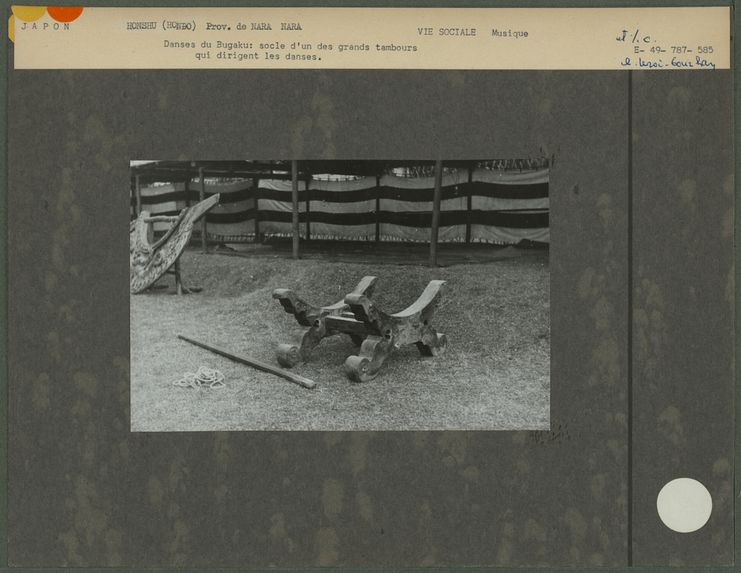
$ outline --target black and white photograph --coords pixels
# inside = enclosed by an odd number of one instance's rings
[[[293,430],[345,431],[462,430],[550,430],[549,172],[553,157],[501,157],[464,160],[426,159],[388,160],[131,160],[130,165],[130,362],[131,431],[139,432]]]

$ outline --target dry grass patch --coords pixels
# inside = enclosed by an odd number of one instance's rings
[[[344,263],[264,257],[246,258],[185,252],[182,266],[187,283],[204,287],[203,293],[179,297],[160,290],[131,297],[131,393],[132,431],[253,430],[320,430],[547,429],[549,425],[549,276],[547,254],[510,258],[484,264],[467,264],[435,269],[374,263]],[[433,324],[448,337],[448,351],[436,358],[422,358],[414,347],[404,348],[391,356],[378,378],[365,384],[354,384],[343,374],[344,359],[357,351],[348,336],[337,336],[323,341],[308,363],[297,366],[294,371],[319,383],[316,389],[310,391],[277,377],[251,369],[176,339],[181,334],[274,364],[277,344],[290,341],[300,328],[270,295],[276,287],[292,288],[310,301],[322,305],[340,300],[364,274],[379,276],[374,298],[384,308],[395,312],[413,302],[432,278],[449,281]],[[171,382],[203,365],[223,371],[227,385],[219,390],[186,389],[173,386]]]

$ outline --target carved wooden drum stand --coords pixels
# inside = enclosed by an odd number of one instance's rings
[[[334,304],[323,307],[318,307],[306,302],[289,289],[276,289],[272,296],[280,302],[286,312],[293,315],[300,325],[309,327],[298,344],[280,344],[277,351],[277,359],[282,366],[290,368],[303,361],[307,360],[312,349],[320,343],[322,339],[341,333],[349,334],[352,340],[359,346],[362,342],[365,335],[363,327],[356,322],[343,299]],[[378,278],[371,276],[366,276],[358,284],[352,292],[359,294],[371,294]],[[349,322],[341,323],[336,323],[328,329],[327,318],[331,316],[344,318]],[[348,327],[350,321],[355,324]]]
[[[446,350],[447,340],[445,335],[436,331],[430,324],[445,282],[440,280],[434,280],[429,282],[422,294],[415,302],[404,310],[394,314],[388,314],[378,308],[376,304],[365,295],[352,293],[345,297],[345,303],[349,306],[357,321],[365,325],[368,335],[361,345],[359,355],[349,356],[345,362],[345,371],[351,379],[358,382],[364,382],[375,378],[386,359],[395,350],[407,344],[415,344],[422,356],[437,356]]]
[[[345,363],[345,371],[351,379],[358,382],[364,382],[375,378],[389,355],[402,346],[414,343],[423,356],[437,356],[446,349],[447,338],[430,324],[445,281],[435,280],[431,281],[417,300],[403,311],[393,314],[383,312],[370,298],[377,277],[364,277],[352,292],[341,301],[326,307],[317,307],[306,302],[287,289],[278,289],[272,294],[282,305],[286,312],[293,314],[299,324],[309,327],[298,345],[280,344],[278,350],[278,361],[282,366],[291,367],[301,361],[307,360],[310,352],[323,338],[340,333],[348,334],[360,348],[359,354],[348,357]]]
[[[149,288],[166,273],[174,273],[176,277],[176,287],[178,294],[189,291],[182,286],[180,274],[179,259],[192,234],[194,224],[219,202],[219,193],[180,212],[179,216],[152,216],[148,211],[142,211],[137,219],[130,223],[130,292],[137,295]],[[158,241],[153,242],[153,230],[152,226],[154,222],[166,222],[172,225]]]

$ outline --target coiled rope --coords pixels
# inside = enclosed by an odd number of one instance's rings
[[[195,373],[191,372],[186,372],[182,378],[173,382],[174,386],[199,389],[200,388],[206,388],[210,389],[221,388],[225,386],[225,377],[220,371],[203,366],[201,366]]]

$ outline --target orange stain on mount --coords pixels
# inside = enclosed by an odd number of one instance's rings
[[[73,6],[50,6],[46,8],[49,16],[58,22],[71,22],[78,18],[83,11],[83,7]]]

